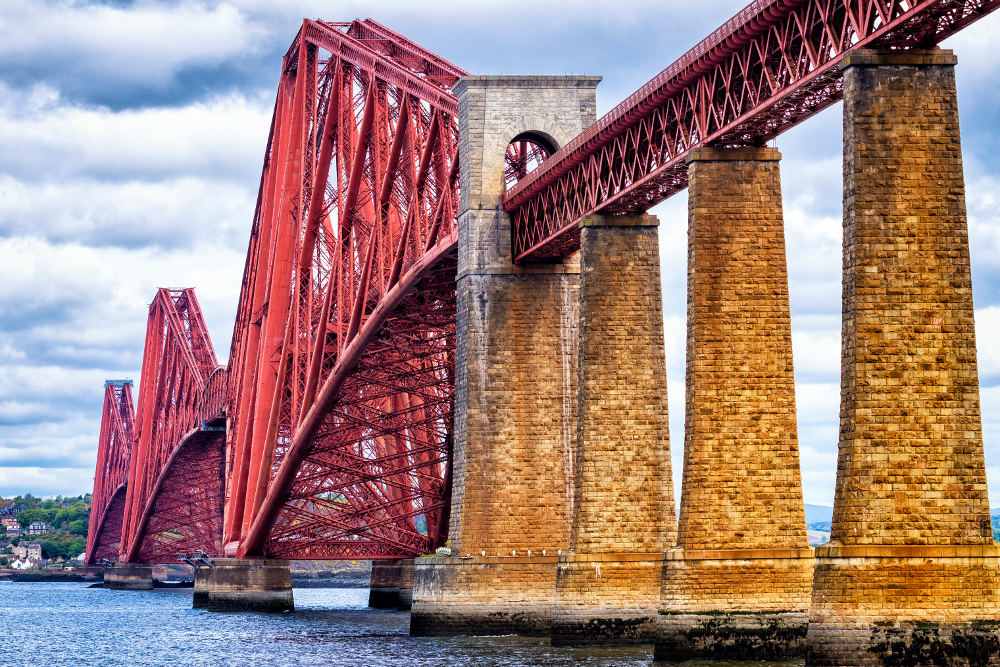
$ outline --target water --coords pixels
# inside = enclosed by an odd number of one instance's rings
[[[493,665],[509,667],[532,665],[576,665],[599,666],[652,664],[652,646],[608,648],[551,648],[545,640],[514,637],[413,638],[408,635],[409,613],[368,609],[366,589],[295,589],[296,612],[283,614],[223,614],[191,609],[191,590],[123,591],[88,589],[84,583],[24,583],[0,582],[0,665],[37,665],[48,667],[67,665],[172,665],[183,666],[238,665],[334,665],[357,666],[422,665]],[[707,667],[720,663],[694,662],[685,664]],[[801,663],[780,663],[788,667]],[[763,662],[738,664],[767,665]]]

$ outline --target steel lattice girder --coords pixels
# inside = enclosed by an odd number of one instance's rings
[[[85,560],[85,564],[93,564],[98,561],[116,559],[120,549],[121,526],[124,503],[124,494],[133,442],[134,411],[131,380],[110,380],[105,382],[105,391],[94,485],[91,503],[91,520],[89,524]]]
[[[175,488],[170,476],[179,475],[182,480],[203,485],[193,491],[195,495],[205,496],[212,493],[212,476],[200,478],[174,463],[188,433],[222,417],[226,370],[219,366],[193,289],[170,290],[160,289],[150,306],[140,383],[132,451],[129,466],[121,532],[119,559],[132,563],[138,560],[150,525],[163,528],[163,517],[157,517],[155,509],[169,506],[159,492]],[[173,540],[178,550],[172,554],[161,554],[157,557],[173,562],[181,552],[200,549],[211,553],[213,545]],[[221,503],[219,501],[214,520],[221,535]],[[173,530],[183,530],[183,526],[175,526]]]
[[[446,503],[453,409],[454,295],[458,170],[457,102],[449,89],[465,72],[371,20],[337,23],[306,21],[285,57],[265,159],[230,356],[225,526],[226,553],[299,557],[399,557],[428,552],[445,539],[441,521]]]
[[[757,0],[676,61],[524,178],[504,196],[504,207],[514,216],[513,249],[516,261],[543,261],[567,255],[579,248],[577,221],[589,213],[627,214],[643,212],[687,186],[686,156],[692,148],[703,145],[730,147],[759,145],[826,108],[842,96],[841,60],[846,51],[859,48],[898,48],[929,47],[996,9],[1000,0]]]
[[[134,545],[135,553],[129,553],[127,560],[148,563],[176,562],[179,554],[191,554],[199,550],[209,555],[220,555],[222,551],[223,472],[224,468],[225,427],[198,427],[183,438],[164,467],[147,503],[139,532],[141,539]]]

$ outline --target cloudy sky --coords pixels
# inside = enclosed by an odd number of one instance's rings
[[[105,377],[138,377],[147,307],[157,287],[196,287],[219,355],[227,354],[280,60],[303,17],[344,20],[371,16],[473,73],[599,74],[605,78],[598,90],[599,114],[609,109],[742,7],[745,0],[658,1],[630,0],[463,2],[392,0],[362,2],[321,0],[141,1],[3,0],[0,4],[0,493],[77,494],[91,490]],[[780,138],[793,322],[800,441],[806,502],[832,505],[839,396],[841,138],[839,105]],[[948,41],[961,60],[957,71],[967,186],[987,462],[992,502],[1000,505],[1000,66],[995,57],[1000,21],[999,12]],[[683,422],[686,202],[681,194],[653,210],[660,218],[672,436],[676,473],[679,477]]]

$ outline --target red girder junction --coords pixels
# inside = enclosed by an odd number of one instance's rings
[[[504,195],[503,206],[513,217],[513,253],[517,262],[550,261],[579,249],[578,220],[591,213],[630,214],[642,212],[687,187],[686,155],[697,146],[734,147],[760,145],[829,106],[842,97],[842,78],[839,64],[846,51],[859,48],[897,48],[930,47],[999,7],[1000,0],[756,0],[556,153]]]
[[[222,496],[222,471],[224,444],[223,410],[225,397],[226,369],[219,366],[193,289],[159,289],[150,306],[134,427],[123,501],[120,548],[116,559],[128,562],[175,562],[180,554],[197,550],[218,554],[221,550]],[[100,507],[95,496],[94,507]]]
[[[337,23],[306,20],[284,59],[263,170],[230,355],[224,542],[227,555],[308,558],[376,558],[410,556],[433,551],[445,538],[453,413],[457,186],[457,102],[449,89],[465,72],[371,20]]]
[[[131,380],[106,380],[96,469],[92,500],[92,512],[89,524],[85,560],[88,565],[105,560],[116,560],[119,556],[126,484],[134,435],[134,411]]]

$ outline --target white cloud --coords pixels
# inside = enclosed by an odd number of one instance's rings
[[[215,65],[259,50],[268,32],[232,4],[222,3],[210,8],[203,3],[185,0],[175,3],[143,2],[127,8],[62,0],[6,0],[0,7],[0,58],[10,63],[48,63],[67,74],[94,79],[90,84],[97,86],[109,80],[118,85],[138,85],[155,89],[171,82],[181,69],[195,65]]]
[[[237,247],[245,244],[254,209],[256,192],[242,185],[205,178],[184,177],[159,181],[108,182],[83,178],[60,182],[49,181],[41,183],[24,182],[0,173],[0,236],[42,238],[55,242],[73,242],[92,247],[118,246],[128,248],[155,246],[172,249],[190,247],[200,240],[209,238],[226,247]]]
[[[75,496],[92,491],[94,482],[93,478],[94,472],[93,467],[44,467],[40,466],[6,467],[0,466],[0,495],[8,497],[28,493],[43,497],[58,495]]]
[[[113,110],[99,106],[89,106],[66,101],[51,86],[39,85],[26,90],[13,89],[0,83],[0,145],[5,156],[17,156],[3,161],[1,170],[27,181],[48,181],[62,186],[67,178],[135,181],[152,179],[204,177],[214,180],[227,179],[236,180],[255,194],[273,107],[262,95],[246,96],[233,94],[208,99],[179,107]]]

